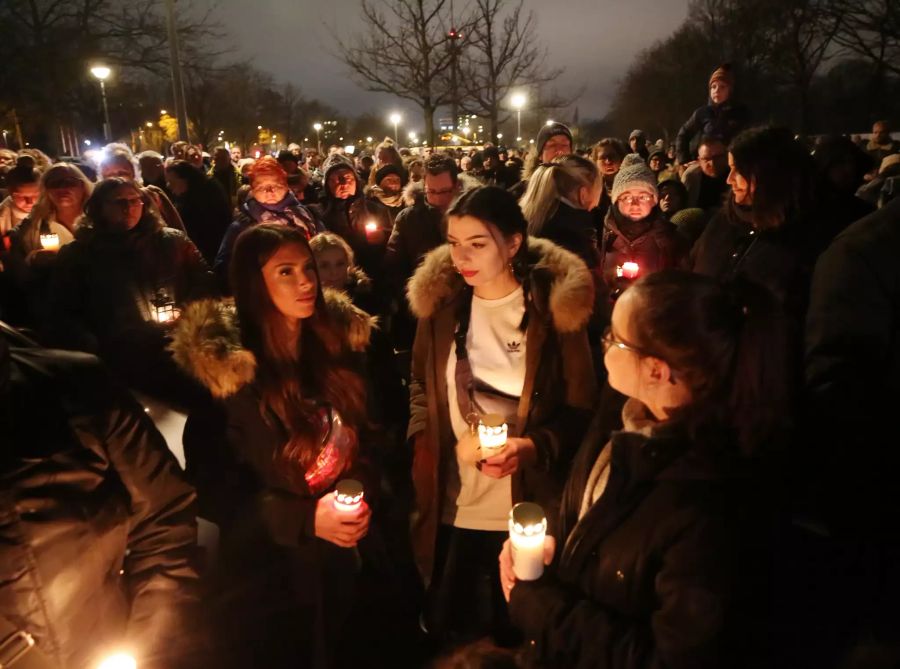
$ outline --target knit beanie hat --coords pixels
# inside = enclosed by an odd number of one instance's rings
[[[636,129],[631,132],[629,136],[629,140],[637,138],[645,138],[645,134],[642,130],[638,129]]]
[[[729,87],[733,88],[735,83],[735,78],[732,66],[728,63],[724,63],[715,70],[710,77],[708,86],[712,85],[714,81],[720,80],[727,84]]]
[[[388,163],[377,170],[375,174],[375,184],[380,185],[381,181],[386,177],[393,174],[399,177],[401,181],[401,185],[405,185],[407,181],[407,174],[405,170],[398,166],[392,163]]]
[[[326,157],[321,167],[321,170],[325,179],[327,180],[329,173],[335,169],[344,168],[354,170],[353,163],[344,155],[337,153],[332,153]]]
[[[536,141],[538,154],[542,153],[545,143],[554,136],[563,135],[569,139],[570,143],[574,145],[574,142],[571,130],[565,125],[561,123],[555,122],[548,125],[544,125],[538,133],[537,142]]]
[[[611,195],[612,202],[615,203],[626,190],[638,189],[651,194],[658,199],[657,179],[639,154],[628,154],[622,162],[621,167],[614,180]]]

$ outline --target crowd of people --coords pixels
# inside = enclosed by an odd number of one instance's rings
[[[562,122],[543,125],[529,150],[499,146],[411,150],[386,139],[369,156],[288,148],[276,154],[244,159],[239,149],[174,143],[167,156],[111,143],[91,159],[58,163],[34,149],[0,152],[0,433],[3,437],[0,549],[0,667],[17,652],[41,667],[93,667],[112,652],[130,653],[141,669],[191,667],[762,667],[893,666],[900,661],[900,509],[893,479],[900,463],[887,419],[900,397],[900,145],[881,120],[867,142],[844,136],[797,138],[786,128],[754,124],[752,109],[739,102],[733,69],[723,64],[709,77],[709,100],[688,118],[669,147],[636,131],[583,148]],[[547,523],[543,576],[517,579],[509,510],[523,500],[539,504]],[[183,470],[137,398],[150,398],[186,415]],[[478,429],[498,415],[508,434],[502,450],[481,447]],[[197,546],[197,517],[218,525],[216,550]],[[362,484],[363,498],[348,506],[335,490],[347,478]]]

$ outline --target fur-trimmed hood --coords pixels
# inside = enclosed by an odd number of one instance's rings
[[[403,190],[403,201],[406,206],[425,205],[424,180],[417,182],[410,181]],[[466,172],[459,172],[458,179],[461,184],[460,195],[468,191],[483,185],[476,177],[472,176]]]
[[[533,287],[532,296],[535,292],[546,296],[546,306],[551,314],[554,327],[559,333],[573,333],[586,326],[594,308],[594,285],[592,275],[582,260],[572,253],[545,239],[529,237],[526,260]],[[449,245],[445,244],[429,252],[407,285],[407,295],[412,313],[418,318],[428,318],[454,299],[464,285],[463,279],[456,271],[451,259]]]
[[[235,394],[244,386],[253,381],[256,371],[256,359],[252,352],[242,346],[235,308],[228,304],[213,299],[190,303],[185,309],[173,334],[173,340],[169,347],[177,364],[206,387],[216,398],[225,398]],[[377,326],[377,319],[354,306],[346,294],[326,288],[323,292],[327,311],[332,320],[344,334],[348,348],[356,352],[364,351],[368,347],[372,329]]]

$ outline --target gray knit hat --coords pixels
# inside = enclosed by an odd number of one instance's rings
[[[653,195],[658,199],[657,179],[639,154],[627,154],[622,162],[621,167],[614,180],[611,195],[614,204],[625,190],[635,189],[642,190]]]

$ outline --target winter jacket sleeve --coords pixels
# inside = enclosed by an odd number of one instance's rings
[[[221,243],[214,263],[213,270],[219,282],[220,287],[227,291],[229,276],[228,278],[230,260],[234,245],[238,235],[242,232],[244,227],[239,220],[235,220],[227,229]]]
[[[182,232],[186,232],[184,224],[178,211],[165,192],[157,186],[149,185],[144,188],[154,200],[167,227],[178,230]]]
[[[116,396],[115,404],[107,416],[101,438],[106,445],[111,465],[131,497],[131,517],[129,525],[128,551],[124,564],[124,576],[131,607],[128,631],[130,639],[145,657],[140,666],[173,667],[169,656],[177,649],[196,642],[191,639],[190,610],[197,600],[198,576],[194,565],[197,538],[195,492],[185,481],[178,465],[162,437],[139,406],[124,392]]]
[[[384,260],[385,276],[392,295],[402,296],[405,282],[412,273],[413,267],[405,242],[404,229],[413,209],[409,207],[398,214],[392,231],[387,244]]]
[[[218,294],[215,283],[215,278],[201,254],[193,242],[185,234],[179,242],[178,252],[179,256],[178,263],[181,270],[180,277],[182,284],[177,292],[180,299],[184,302],[194,301],[214,297]]]
[[[533,644],[533,650],[546,666],[580,669],[646,669],[662,667],[699,669],[736,665],[723,656],[723,626],[726,608],[727,572],[716,549],[721,536],[713,522],[699,521],[678,534],[661,558],[662,563],[654,582],[657,607],[648,622],[623,617],[596,603],[574,586],[562,583],[550,573],[535,582],[519,582],[512,590],[509,609],[511,620]]]
[[[567,445],[579,444],[590,421],[597,393],[596,381],[586,328],[576,332],[557,335],[562,356],[562,372],[565,389],[564,403],[555,411],[550,419],[542,424],[529,427],[523,435],[534,440],[538,456],[536,466],[545,471],[553,469],[565,459]]]
[[[691,161],[692,157],[690,147],[690,143],[694,136],[701,131],[701,125],[700,116],[705,108],[701,107],[696,109],[686,122],[682,125],[677,134],[676,139],[676,157],[679,164],[685,164]]]
[[[430,339],[431,319],[421,319],[418,323],[413,347],[409,389],[410,403],[410,419],[407,434],[407,440],[425,430],[427,422],[427,397],[425,385],[425,377],[428,354],[428,344]]]

